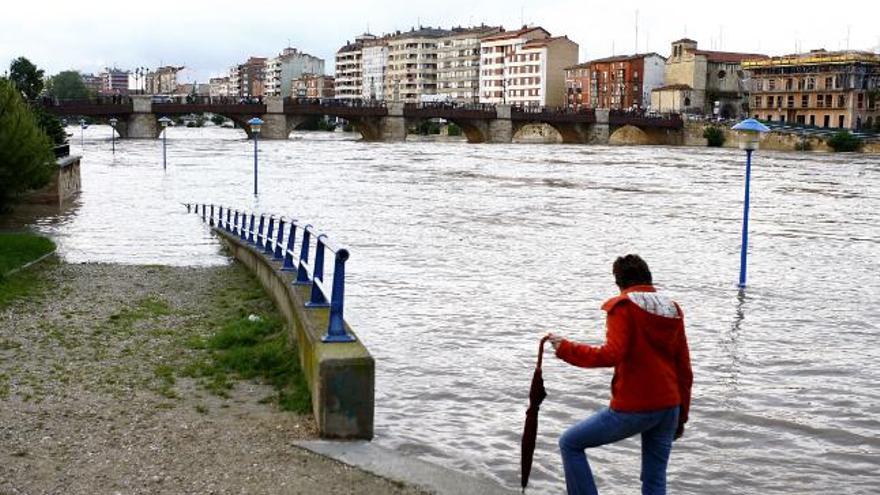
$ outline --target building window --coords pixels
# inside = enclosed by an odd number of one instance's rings
[[[815,78],[813,77],[808,77],[807,80],[807,90],[814,90],[815,88]]]
[[[787,107],[790,108],[794,108],[794,106],[795,100],[793,95],[789,95],[787,98]]]
[[[809,125],[811,126],[815,126],[815,123],[816,119],[815,115],[810,115],[809,118]]]
[[[774,79],[769,79],[768,82],[768,86],[770,91],[775,90],[776,86],[776,80]]]
[[[793,89],[793,79],[789,78],[785,80],[785,89],[790,91],[791,90]]]
[[[726,76],[726,71],[722,69],[718,71],[717,76],[719,80],[723,80]]]
[[[846,106],[846,96],[844,95],[838,95],[838,107],[842,108]]]
[[[755,96],[755,104],[754,102],[755,108],[760,108],[762,104],[762,97],[760,96]]]
[[[843,128],[844,126],[845,116],[843,115],[839,115],[838,122],[838,128]]]
[[[832,77],[826,77],[825,80],[825,89],[832,89]]]

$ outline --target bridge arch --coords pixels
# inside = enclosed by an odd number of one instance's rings
[[[531,126],[540,126],[545,125],[554,130],[558,135],[559,141],[564,144],[583,144],[588,141],[589,131],[589,124],[573,122],[554,122],[532,121],[520,121],[514,122],[512,135],[515,139],[519,135],[524,128]]]

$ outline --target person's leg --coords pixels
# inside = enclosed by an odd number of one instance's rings
[[[642,469],[641,473],[642,489],[642,495],[666,495],[666,474],[668,461],[679,417],[679,406],[662,411],[658,411],[657,424],[651,428],[642,432]]]
[[[585,420],[574,425],[564,432],[559,441],[560,448],[566,480],[568,495],[594,495],[598,493],[584,450],[588,448],[615,442],[639,433],[647,427],[640,419],[640,415],[633,415],[625,413],[619,413],[607,408],[599,411]]]

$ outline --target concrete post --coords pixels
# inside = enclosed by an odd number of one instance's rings
[[[610,135],[610,113],[608,109],[595,109],[596,123],[592,125],[589,133],[588,144],[608,144]]]
[[[406,123],[404,115],[404,110],[405,104],[402,102],[391,102],[387,104],[388,115],[380,120],[380,135],[382,141],[391,142],[401,142],[406,140]]]
[[[124,137],[136,139],[155,139],[159,137],[161,129],[157,121],[157,117],[152,111],[152,103],[150,95],[131,95],[133,103],[133,113],[129,115],[125,124],[119,127],[125,129],[126,134]]]
[[[511,143],[513,138],[513,125],[511,115],[511,105],[498,105],[496,108],[496,116],[497,118],[488,122],[488,131],[487,142],[494,143]]]

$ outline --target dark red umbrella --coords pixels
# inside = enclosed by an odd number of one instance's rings
[[[542,361],[544,344],[548,338],[546,336],[540,340],[537,365],[532,379],[529,396],[529,406],[526,412],[526,418],[522,437],[521,458],[521,484],[523,492],[527,486],[531,470],[536,442],[539,409],[542,402],[547,395],[544,386],[542,375]]]

